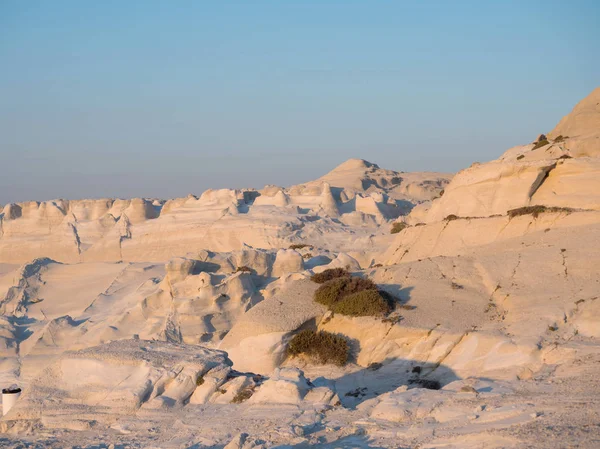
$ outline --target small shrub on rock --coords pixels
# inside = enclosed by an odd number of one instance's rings
[[[349,347],[345,338],[325,331],[304,330],[293,337],[288,346],[287,350],[288,356],[298,356],[302,355],[306,356],[315,363],[322,364],[334,364],[338,366],[343,366],[347,363]]]
[[[243,272],[252,273],[253,271],[250,267],[246,266],[239,266],[241,267],[237,267],[236,272]]]
[[[314,274],[311,278],[312,281],[317,283],[322,284],[330,280],[337,278],[346,277],[350,277],[350,273],[346,270],[342,268],[333,268],[331,269],[327,269],[320,273]]]
[[[331,306],[340,300],[345,296],[365,290],[377,290],[377,285],[368,279],[346,276],[348,277],[340,277],[327,281],[317,289],[314,295],[314,300],[319,303],[331,308]]]
[[[526,156],[522,154],[516,157],[518,158],[515,159],[520,160],[522,159]]]
[[[537,149],[545,146],[550,144],[550,142],[546,139],[545,138],[536,142],[532,150],[536,150]]]
[[[298,249],[302,249],[308,247],[312,247],[312,245],[304,244],[293,244],[289,246],[289,249],[298,250]]]
[[[252,396],[254,392],[252,388],[245,388],[241,390],[240,390],[234,397],[231,402],[237,404],[241,403],[247,400]]]
[[[379,291],[370,289],[357,292],[343,297],[338,301],[331,305],[330,309],[335,313],[339,313],[343,315],[352,316],[371,316],[386,315],[391,312],[393,306],[389,301],[385,299]]]
[[[459,219],[460,217],[456,216],[458,215],[450,214],[443,219],[446,221],[453,221]]]
[[[402,222],[397,222],[392,224],[391,234],[397,234],[409,226],[406,223]]]
[[[527,206],[510,210],[507,212],[509,217],[512,218],[519,216],[526,215],[531,215],[536,219],[540,214],[548,212],[566,212],[568,213],[574,210],[570,208],[560,207],[548,207],[541,205],[536,205],[534,206]]]

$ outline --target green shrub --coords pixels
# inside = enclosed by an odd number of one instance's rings
[[[552,212],[571,212],[574,210],[570,208],[560,207],[548,207],[541,205],[537,205],[533,206],[527,206],[510,210],[507,212],[509,217],[512,218],[519,216],[526,215],[531,215],[536,219],[541,213]]]
[[[200,377],[199,375],[196,381],[196,385],[199,386],[203,385],[205,381],[203,376],[201,375]]]
[[[306,254],[302,255],[303,259],[309,259],[313,257],[313,254],[311,253],[304,253]]]
[[[554,139],[555,144],[556,143],[559,143],[564,141],[567,137],[560,135],[558,136]]]
[[[315,291],[314,298],[315,301],[331,308],[332,305],[344,297],[360,291],[369,290],[377,290],[377,285],[370,280],[357,277],[345,276],[332,279],[326,282]]]
[[[313,330],[304,330],[294,336],[288,345],[287,354],[294,357],[301,355],[306,356],[315,363],[322,364],[334,364],[338,366],[344,366],[348,360],[348,354],[349,348],[346,339],[338,335],[323,331],[316,332]]]
[[[328,281],[336,278],[345,277],[350,277],[350,273],[346,270],[342,268],[333,268],[331,269],[327,269],[320,273],[314,274],[311,278],[312,281],[317,283],[322,284]]]
[[[386,315],[392,311],[392,304],[377,290],[370,289],[357,292],[343,297],[338,301],[331,305],[330,308],[334,313],[350,316],[371,316]]]
[[[543,139],[535,143],[534,147],[531,149],[534,150],[543,147],[550,144],[550,143],[547,139]]]
[[[253,271],[250,267],[246,266],[240,266],[242,267],[237,267],[236,272],[245,272],[252,273]]]
[[[409,226],[404,222],[397,222],[392,224],[391,234],[395,234],[400,232]]]

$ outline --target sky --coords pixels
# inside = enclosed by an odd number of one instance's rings
[[[13,201],[110,197],[178,197],[212,188],[261,187],[267,184],[290,185],[317,178],[349,158],[362,158],[392,170],[456,172],[474,162],[494,159],[511,146],[531,142],[539,133],[547,132],[600,82],[600,1],[384,1],[372,0],[234,1],[42,1],[0,0],[0,205]]]

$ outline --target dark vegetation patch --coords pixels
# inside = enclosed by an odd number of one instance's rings
[[[198,376],[198,377],[196,381],[196,385],[199,386],[203,385],[205,381],[203,376],[202,375]]]
[[[522,154],[520,155],[515,159],[520,160],[522,159],[526,156]]]
[[[305,259],[309,259],[313,257],[313,254],[311,253],[307,253],[302,256],[304,260]]]
[[[288,355],[294,357],[302,355],[307,357],[315,363],[322,364],[333,364],[339,366],[343,366],[347,363],[349,348],[347,340],[343,337],[335,334],[324,331],[317,332],[313,330],[307,329],[294,336],[288,345],[287,351]]]
[[[396,300],[391,294],[379,289],[373,281],[367,278],[345,276],[332,279],[324,283],[315,291],[314,298],[315,301],[326,306],[335,313],[350,316],[380,316],[389,314],[393,310]]]
[[[458,215],[450,214],[443,219],[446,221],[452,221],[457,220],[461,217],[456,216]]]
[[[238,404],[243,402],[247,400],[253,395],[254,391],[252,388],[245,388],[238,391],[238,392],[234,397],[231,402],[234,403]]]
[[[350,273],[346,270],[342,268],[333,268],[331,269],[327,269],[320,273],[314,274],[311,278],[312,281],[317,283],[322,284],[330,280],[337,278],[346,277],[350,277]]]
[[[377,290],[377,285],[369,279],[365,279],[357,277],[346,276],[332,279],[324,283],[315,291],[314,298],[315,301],[326,306],[330,307],[344,297],[365,290]]]
[[[444,195],[445,191],[443,188],[439,193],[439,197],[442,197]]]
[[[569,136],[565,136],[559,135],[554,140],[555,143],[559,143],[565,141],[568,137]]]
[[[289,246],[289,249],[298,250],[298,249],[302,249],[307,247],[312,248],[312,245],[306,244],[293,244]]]
[[[390,179],[391,184],[396,185],[400,184],[402,182],[402,178],[397,176],[395,176]]]
[[[360,388],[360,387],[353,390],[349,391],[344,395],[347,397],[361,398],[367,395],[368,387],[364,387]]]
[[[561,207],[548,207],[541,205],[536,205],[534,206],[527,206],[510,210],[507,213],[510,218],[525,215],[531,215],[536,219],[541,213],[560,212],[564,212],[569,213],[575,211],[571,208]]]
[[[558,159],[571,159],[572,157],[572,156],[565,154],[561,155]]]
[[[535,143],[534,148],[533,146],[532,151],[550,144],[550,143],[547,139],[543,139]]]
[[[243,272],[252,273],[253,271],[250,267],[246,266],[239,266],[241,267],[237,267],[236,272]]]
[[[451,287],[451,288],[455,290],[460,290],[465,288],[461,285],[454,282],[452,282]]]
[[[402,222],[395,222],[397,223],[393,223],[391,230],[391,234],[397,234],[409,226],[406,223]]]
[[[345,296],[330,306],[330,310],[336,313],[349,316],[373,316],[386,315],[391,312],[393,306],[382,296],[378,290],[364,290]]]
[[[441,385],[439,381],[435,380],[423,379],[409,379],[409,384],[415,385],[421,388],[424,388],[432,390],[439,390],[441,389]]]

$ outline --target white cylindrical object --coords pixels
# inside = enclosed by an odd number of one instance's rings
[[[2,401],[3,415],[6,415],[9,411],[14,405],[22,393],[20,389],[14,390],[9,390],[7,389],[2,391]]]

